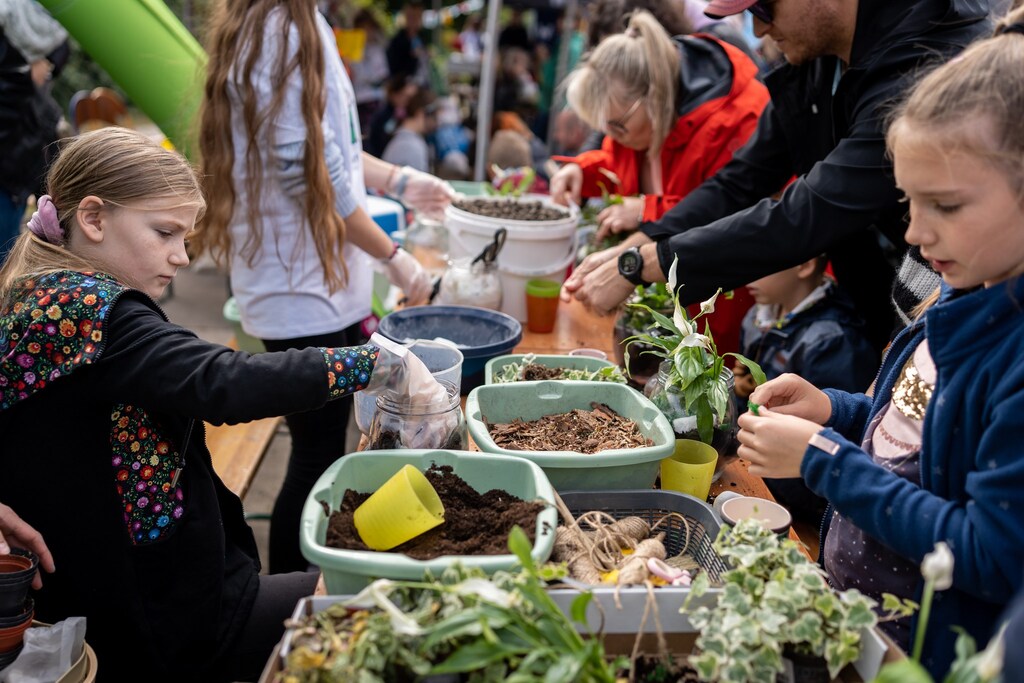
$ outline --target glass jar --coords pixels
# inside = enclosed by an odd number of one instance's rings
[[[644,388],[644,393],[662,412],[668,418],[677,439],[687,439],[700,440],[697,428],[697,418],[686,409],[682,392],[675,386],[666,386],[671,369],[671,361],[665,360],[659,365],[657,373],[651,377]],[[718,480],[724,467],[737,458],[736,454],[739,444],[736,435],[738,431],[737,422],[738,410],[733,391],[734,385],[734,377],[731,369],[723,368],[720,375],[719,381],[725,384],[727,389],[727,399],[725,416],[720,422],[716,415],[711,445],[719,455],[713,481]]]
[[[434,404],[427,405],[411,403],[406,396],[388,392],[377,397],[376,410],[371,421],[368,450],[419,449],[437,449],[466,450],[468,443],[468,435],[458,388],[450,382],[440,381],[447,393],[447,401],[440,405]]]
[[[497,265],[493,262],[478,261],[473,264],[471,256],[451,261],[442,279],[436,303],[443,304],[472,306],[496,310],[500,310],[502,302],[502,287]]]
[[[635,326],[635,320],[639,317],[634,309],[624,308],[617,317],[613,329],[613,348],[616,363],[625,369],[629,383],[633,388],[642,389],[650,379],[656,378],[661,358],[653,354],[643,352],[655,350],[654,346],[640,342],[635,342],[629,345],[629,362],[627,367],[625,356],[625,340],[632,336],[640,334],[649,334],[659,337],[662,333],[659,328],[651,326],[644,328]],[[672,310],[660,311],[671,319]]]
[[[441,221],[431,219],[418,215],[409,228],[405,240],[405,245],[408,251],[412,254],[428,273],[436,277],[444,273],[448,263],[449,238],[447,230]]]

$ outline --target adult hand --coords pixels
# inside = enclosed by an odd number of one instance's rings
[[[11,550],[9,543],[12,542],[35,553],[39,558],[39,566],[49,573],[53,573],[55,568],[53,557],[46,545],[41,534],[23,520],[8,506],[0,503],[0,554],[9,554]],[[41,575],[37,572],[32,585],[37,590],[42,587]]]
[[[639,227],[645,201],[639,197],[628,197],[623,199],[623,203],[611,205],[603,209],[597,216],[598,227],[596,238],[600,240],[605,238],[612,234],[635,231]]]
[[[832,415],[831,402],[827,395],[805,379],[795,374],[785,373],[777,378],[757,387],[749,397],[750,401],[784,415],[791,415],[811,421],[819,425],[824,425]]]
[[[582,303],[586,308],[600,315],[608,315],[614,312],[635,290],[635,286],[619,274],[617,259],[606,261],[584,277],[582,284],[571,295]]]
[[[574,293],[583,286],[586,276],[596,270],[601,266],[609,261],[617,259],[622,250],[621,245],[590,254],[575,268],[570,276],[563,284],[560,295],[561,299],[566,302],[571,302]]]
[[[809,420],[791,415],[786,415],[761,408],[758,415],[748,412],[738,418],[740,429],[737,437],[740,443],[737,454],[750,463],[749,472],[755,475],[770,478],[793,478],[801,476],[800,468],[809,440],[821,430],[821,426]]]
[[[384,262],[385,273],[390,282],[402,290],[410,305],[416,305],[426,303],[432,290],[432,282],[429,275],[412,255],[403,249],[399,248],[390,259]]]
[[[583,172],[580,166],[574,163],[570,163],[565,165],[550,178],[550,194],[553,201],[561,205],[568,205],[570,202],[579,205],[582,199]]]
[[[444,212],[455,195],[455,191],[450,184],[434,176],[406,166],[401,169],[400,176],[404,176],[404,183],[400,177],[393,185],[397,188],[397,197],[411,208],[426,215],[427,217],[439,219],[443,217]]]

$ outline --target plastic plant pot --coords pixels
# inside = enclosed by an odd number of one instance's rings
[[[538,333],[549,333],[554,329],[557,313],[561,284],[552,280],[534,279],[527,281],[525,290],[527,309],[527,327],[530,331]]]

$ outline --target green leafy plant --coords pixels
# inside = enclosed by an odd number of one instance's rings
[[[667,289],[673,309],[672,318],[644,303],[629,303],[628,308],[642,310],[654,320],[648,332],[636,334],[626,339],[625,364],[629,368],[629,350],[634,343],[641,343],[648,346],[640,353],[652,354],[672,362],[665,387],[677,390],[682,395],[684,408],[696,418],[698,436],[703,442],[711,444],[715,425],[724,423],[730,397],[727,381],[721,376],[726,357],[732,356],[748,367],[756,383],[760,384],[766,381],[766,376],[758,364],[738,353],[719,354],[706,321],[703,334],[698,331],[700,319],[713,312],[721,289],[700,305],[700,311],[691,318],[680,300],[680,292],[676,284],[677,259],[670,268]]]
[[[620,368],[616,366],[607,366],[594,370],[589,370],[582,368],[560,368],[563,374],[558,379],[584,381],[601,381],[625,384],[627,381]],[[534,362],[535,358],[534,354],[528,354],[523,357],[521,362],[514,362],[506,364],[499,373],[494,376],[494,383],[507,383],[520,381],[524,380],[524,371],[526,367]]]
[[[935,591],[947,590],[952,584],[954,558],[947,544],[938,542],[933,552],[926,555],[921,565],[921,572],[925,582],[914,645],[911,657],[887,664],[881,670],[873,683],[934,683],[932,676],[919,662]],[[949,671],[943,679],[943,683],[986,683],[999,680],[1005,647],[1004,636],[1005,625],[991,640],[986,649],[979,652],[975,640],[963,628],[953,627],[958,634],[955,646],[955,659]],[[895,596],[886,595],[883,605],[888,608]],[[905,601],[910,606],[916,609],[916,604]]]
[[[600,639],[584,637],[574,627],[573,620],[585,623],[585,612],[593,595],[584,592],[571,604],[571,620],[546,593],[546,580],[565,577],[564,567],[536,568],[530,555],[531,544],[523,531],[517,526],[509,536],[509,547],[523,565],[518,572],[498,572],[490,579],[480,570],[455,566],[445,571],[438,580],[412,581],[378,580],[352,599],[314,616],[304,639],[302,626],[288,655],[288,665],[279,680],[288,683],[379,683],[435,674],[466,674],[468,681],[479,683],[505,681],[524,683],[528,681],[615,683],[615,672],[627,665],[625,658],[607,659]]]
[[[513,172],[506,171],[496,165],[492,165],[492,169],[498,182],[497,188],[489,184],[484,186],[486,192],[492,196],[512,197],[517,199],[529,190],[536,178],[536,171],[532,168],[527,168]]]
[[[690,621],[701,632],[696,644],[700,652],[689,660],[702,680],[716,680],[722,682],[773,681],[783,669],[783,654],[789,647],[799,654],[823,657],[833,678],[860,655],[862,631],[876,625],[875,602],[854,589],[837,594],[828,585],[824,571],[803,554],[794,540],[782,539],[756,520],[748,519],[721,533],[715,544],[716,550],[732,568],[720,576],[724,584],[717,605],[700,607],[688,613]],[[709,582],[706,574],[700,574],[694,581],[682,611],[688,611],[691,602],[707,592]]]

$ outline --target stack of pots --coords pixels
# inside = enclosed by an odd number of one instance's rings
[[[546,206],[563,210],[565,216],[554,220],[516,220],[490,217],[468,212],[451,205],[446,209],[444,224],[448,231],[450,260],[476,256],[493,240],[495,232],[503,226],[507,229],[506,241],[496,260],[503,293],[501,311],[521,322],[526,322],[526,281],[533,279],[543,279],[564,282],[570,266],[574,263],[576,251],[576,231],[579,220],[579,208],[556,207],[548,196],[528,194],[522,197],[522,201],[539,201]],[[508,197],[474,198],[475,200],[500,202],[510,201]]]
[[[34,600],[28,596],[28,591],[36,574],[39,558],[31,551],[13,548],[10,555],[0,555],[0,670],[4,669],[16,659],[22,648],[24,632],[31,626],[34,614]]]

